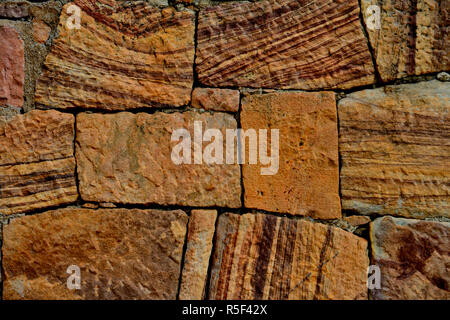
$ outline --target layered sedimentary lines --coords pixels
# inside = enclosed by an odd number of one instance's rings
[[[156,106],[180,106],[189,103],[193,79],[194,39],[194,12],[187,10],[177,11],[173,8],[158,9],[144,3],[128,4],[122,2],[108,1],[107,6],[97,1],[79,0],[74,2],[81,10],[80,28],[73,27],[73,17],[67,13],[72,3],[65,6],[61,15],[59,27],[59,37],[54,41],[51,52],[46,59],[43,73],[37,84],[36,95],[36,103],[53,108],[72,108],[76,107],[114,110]]]
[[[367,299],[366,274],[368,259],[366,251],[367,241],[352,234],[333,227],[301,220],[296,220],[260,214],[247,214],[243,215],[225,214],[220,216],[216,233],[215,250],[213,257],[209,298],[215,299]]]
[[[127,203],[198,206],[209,206],[240,207],[241,203],[240,168],[238,164],[199,164],[194,163],[194,121],[200,124],[203,129],[219,129],[224,138],[219,147],[225,148],[225,129],[236,129],[236,121],[232,115],[221,113],[209,114],[188,111],[183,113],[165,113],[159,112],[151,115],[143,113],[133,114],[125,112],[107,115],[82,113],[77,116],[77,145],[76,152],[81,197],[87,201]],[[183,141],[188,144],[186,152],[179,152],[190,159],[190,164],[184,163],[176,164],[172,157],[172,149]],[[190,136],[182,139],[178,137],[172,141],[172,133],[179,129],[186,129]]]
[[[74,139],[74,115],[65,114],[55,111],[39,111],[35,110],[23,115],[18,115],[9,120],[0,120],[0,213],[5,214],[19,213],[41,208],[72,202],[76,200],[78,196],[75,178],[75,164],[73,143]]]
[[[4,226],[4,243],[2,248],[4,279],[3,298],[8,299],[176,299],[183,244],[185,238],[187,218],[186,214],[181,210],[172,211],[124,209],[105,209],[95,210],[74,208],[56,210],[37,215],[16,218],[8,225]],[[67,271],[70,266],[79,267],[80,287],[76,290],[69,290],[67,283],[75,285],[75,281],[70,281]]]
[[[372,244],[372,263],[380,267],[381,273],[381,290],[372,290],[373,299],[431,299],[450,299],[450,276],[448,267],[450,263],[450,223],[414,220],[388,217],[383,217],[372,222],[370,235]]]
[[[450,57],[449,53],[450,47],[450,21],[448,17],[450,10],[450,2],[438,0],[362,0],[361,4],[370,41],[374,51],[377,67],[383,80],[388,81],[410,75],[418,75],[433,72],[450,70]],[[373,24],[376,12],[369,9],[374,5],[378,6],[381,15],[379,29]]]
[[[270,0],[255,3],[243,2],[234,2],[204,9],[199,12],[197,59],[196,63],[200,82],[212,86],[232,86],[311,89],[326,88],[346,88],[374,83],[374,70],[367,42],[363,34],[359,17],[360,10],[357,0],[345,1],[320,0],[316,1]]]
[[[343,209],[353,210],[363,214],[388,214],[422,218],[432,216],[450,216],[450,176],[448,170],[450,159],[450,93],[450,84],[437,81],[432,81],[415,84],[408,84],[358,92],[351,94],[341,101],[338,106],[340,123],[340,152],[342,160],[341,180],[342,202]]]
[[[268,94],[255,94],[244,97],[242,101],[241,122],[243,130],[257,130],[258,135],[259,158],[257,164],[251,164],[249,154],[251,138],[245,138],[245,164],[243,168],[244,198],[246,207],[297,215],[307,215],[315,218],[328,219],[340,218],[338,146],[337,120],[335,96],[332,92],[311,93],[289,92],[277,92]],[[272,164],[263,164],[262,152],[273,158]],[[263,169],[273,167],[272,174],[262,175]],[[279,130],[279,137],[277,142],[272,135],[274,130]],[[261,138],[266,138],[267,146],[261,146]],[[279,152],[273,148],[278,141]],[[262,130],[267,130],[267,139],[265,134],[261,135]]]

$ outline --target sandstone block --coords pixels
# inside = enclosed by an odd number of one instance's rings
[[[236,129],[236,122],[232,115],[221,113],[212,114],[188,111],[183,113],[161,113],[149,114],[143,113],[133,114],[125,112],[113,114],[88,114],[82,113],[77,116],[77,142],[76,155],[81,197],[86,201],[100,202],[175,205],[240,207],[241,188],[240,183],[240,168],[238,164],[206,164],[185,163],[177,164],[172,160],[172,152],[180,140],[172,141],[172,133],[177,129],[187,129],[191,138],[188,148],[191,152],[190,160],[195,156],[194,143],[194,126],[196,121],[205,129],[219,129],[225,138],[225,128]],[[225,147],[225,140],[219,147]],[[203,151],[209,143],[205,143]]]
[[[413,84],[407,84],[357,92],[349,95],[339,103],[340,142],[339,146],[342,165],[340,177],[342,202],[343,209],[364,214],[396,215],[407,217],[424,218],[432,216],[450,216],[450,194],[448,184],[450,180],[448,169],[450,150],[449,142],[450,128],[450,84],[435,80]]]
[[[259,140],[261,140],[261,129],[267,129],[267,156],[271,153],[274,141],[270,141],[273,129],[279,129],[279,169],[273,174],[262,174],[261,169],[269,166],[262,163],[260,154],[257,164],[250,164],[249,150],[250,139],[246,139],[245,165],[243,165],[244,199],[246,207],[297,215],[305,215],[322,219],[340,218],[338,142],[336,104],[334,94],[330,92],[313,93],[297,92],[276,92],[268,94],[255,94],[244,97],[242,101],[241,122],[243,130],[253,129],[259,131]],[[259,153],[265,148],[259,147]]]
[[[209,295],[209,299],[367,299],[367,269],[369,261],[366,250],[368,242],[350,233],[334,227],[310,222],[260,214],[223,214],[219,218],[214,251]]]
[[[258,88],[299,89],[339,88],[343,89],[374,83],[374,69],[367,41],[363,33],[359,18],[360,8],[357,0],[320,0],[314,1],[300,0],[268,0],[255,2],[232,2],[202,9],[199,13],[197,40],[196,66],[200,82],[209,86],[238,86]]]
[[[75,176],[74,141],[74,116],[52,110],[48,111],[34,110],[25,114],[16,116],[7,120],[0,120],[0,213],[5,214],[21,213],[35,209],[73,202],[78,198]]]
[[[172,211],[125,209],[101,209],[97,210],[69,208],[14,219],[4,227],[3,261],[4,281],[3,299],[15,299],[176,299],[183,244],[186,231],[187,215],[181,210]],[[68,274],[66,269],[73,265],[80,269],[80,288],[69,289],[67,285],[68,279],[73,272]]]
[[[52,48],[45,61],[43,73],[38,82],[36,90],[36,102],[49,107],[66,109],[71,108],[120,110],[146,107],[177,106],[189,104],[193,78],[194,40],[194,22],[195,14],[189,10],[177,11],[173,8],[159,9],[143,2],[133,3],[110,1],[77,0],[63,7],[58,30],[60,36],[54,40]],[[69,15],[67,11],[75,3],[81,10],[80,28],[73,28],[73,12]]]
[[[370,235],[372,246],[372,264],[379,266],[381,273],[381,289],[371,291],[373,299],[406,300],[441,299],[446,300],[450,299],[450,276],[449,272],[450,258],[450,222],[424,221],[411,219],[395,218],[387,216],[375,220],[371,225]]]
[[[192,95],[192,106],[196,108],[201,108],[206,110],[221,111],[237,112],[239,109],[239,97],[240,95],[238,90],[225,89],[209,88],[194,88]]]

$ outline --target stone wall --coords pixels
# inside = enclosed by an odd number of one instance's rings
[[[450,75],[449,2],[436,0],[264,0],[258,1],[160,0],[142,1],[96,0],[0,1],[0,147],[1,287],[3,299],[450,299]],[[189,142],[189,149],[182,148],[181,164],[172,157],[181,140]]]

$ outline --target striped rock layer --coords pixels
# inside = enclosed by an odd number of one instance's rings
[[[336,104],[334,93],[330,92],[313,93],[301,92],[276,92],[265,94],[252,94],[243,98],[240,117],[242,129],[259,131],[258,142],[261,143],[261,130],[267,130],[267,146],[258,145],[259,151],[257,164],[251,164],[249,154],[249,138],[245,142],[245,165],[243,165],[244,200],[246,208],[254,208],[268,211],[310,216],[315,218],[324,219],[340,218],[338,141]],[[278,170],[272,170],[273,174],[263,175],[261,170],[276,166],[272,164],[264,164],[261,155],[262,151],[271,156],[277,155],[279,159]],[[279,130],[279,153],[272,155],[273,146],[276,141],[272,141],[272,130]]]
[[[388,81],[407,76],[424,74],[434,72],[450,70],[450,22],[449,18],[450,10],[450,2],[439,0],[361,0],[361,7],[370,41],[373,48],[377,66],[382,80]],[[375,5],[379,7],[380,13],[380,29],[370,27],[375,13],[370,7]]]
[[[33,110],[23,115],[18,115],[8,120],[0,120],[0,213],[5,214],[19,213],[50,206],[73,202],[78,198],[75,176],[74,141],[74,116],[52,110],[46,111]]]
[[[196,66],[200,83],[211,86],[242,86],[246,87],[314,89],[325,88],[347,88],[374,83],[374,69],[367,41],[363,34],[359,18],[360,8],[357,0],[319,0],[315,1],[303,0],[270,0],[255,2],[232,2],[200,10],[198,26]]]
[[[381,274],[381,290],[370,290],[374,299],[387,300],[450,300],[450,275],[449,271],[450,259],[450,222],[424,221],[411,219],[393,218],[389,216],[377,219],[371,224],[370,236],[372,245],[372,263],[380,268]]]
[[[189,103],[193,79],[194,39],[194,12],[187,10],[177,11],[173,8],[159,9],[144,3],[128,3],[102,0],[106,5],[94,0],[78,0],[74,2],[81,10],[80,28],[71,28],[73,20],[73,3],[67,4],[63,9],[58,30],[59,36],[54,42],[50,53],[46,59],[43,73],[38,82],[36,92],[36,103],[53,108],[74,108],[119,110],[155,106],[180,106]]]
[[[357,92],[349,95],[338,104],[340,132],[340,141],[339,145],[342,162],[341,175],[340,173],[342,208],[364,214],[398,215],[408,217],[424,218],[432,216],[443,216],[450,217],[450,178],[448,167],[450,160],[450,83],[435,81],[407,84]]]
[[[171,211],[126,209],[103,209],[95,210],[87,209],[67,208],[14,219],[3,230],[2,262],[4,274],[3,299],[17,299],[176,299],[183,245],[186,232],[187,216],[182,210]],[[70,290],[66,284],[76,284],[68,277],[75,272],[67,269],[71,266],[79,267],[80,285],[78,289]]]
[[[198,121],[204,129],[219,129],[224,137],[222,146],[225,150],[225,129],[237,129],[236,121],[232,115],[221,113],[212,114],[190,111],[182,113],[167,113],[159,112],[154,114],[121,112],[113,114],[81,113],[77,115],[77,145],[76,150],[77,166],[81,197],[86,201],[101,202],[148,204],[155,203],[163,205],[208,206],[241,207],[240,165],[236,164],[206,164],[202,159],[202,164],[194,164],[194,122]],[[188,147],[191,153],[191,164],[176,164],[172,157],[172,151],[183,140],[179,138],[172,141],[172,133],[179,129],[187,129],[191,138]],[[205,141],[203,152],[210,143]]]
[[[209,295],[210,299],[367,299],[366,272],[369,263],[366,251],[367,241],[357,237],[350,233],[334,227],[301,220],[296,220],[260,214],[225,214],[220,216],[216,233],[215,250],[213,255]]]

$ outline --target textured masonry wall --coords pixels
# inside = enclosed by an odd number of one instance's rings
[[[450,299],[450,170],[450,65],[450,2],[435,0],[288,0],[236,1],[178,0],[124,1],[114,0],[34,1],[0,0],[0,173],[1,287],[3,299]],[[244,147],[245,162],[197,163],[195,150],[215,154],[224,146],[224,159],[235,154],[225,152],[227,129],[279,130],[279,163],[274,175],[261,175],[268,164],[250,161],[250,137]],[[170,138],[176,129],[185,128],[195,140],[194,128],[200,122],[204,131],[215,128],[225,138],[193,146],[191,163],[174,164],[171,154],[178,142]],[[382,288],[368,289],[368,265],[379,266]],[[80,269],[81,287],[69,289],[67,268],[73,264]],[[380,8],[380,28],[372,28],[372,10],[374,4]],[[79,28],[69,28],[76,8],[80,10]],[[268,138],[267,149],[275,142]]]

